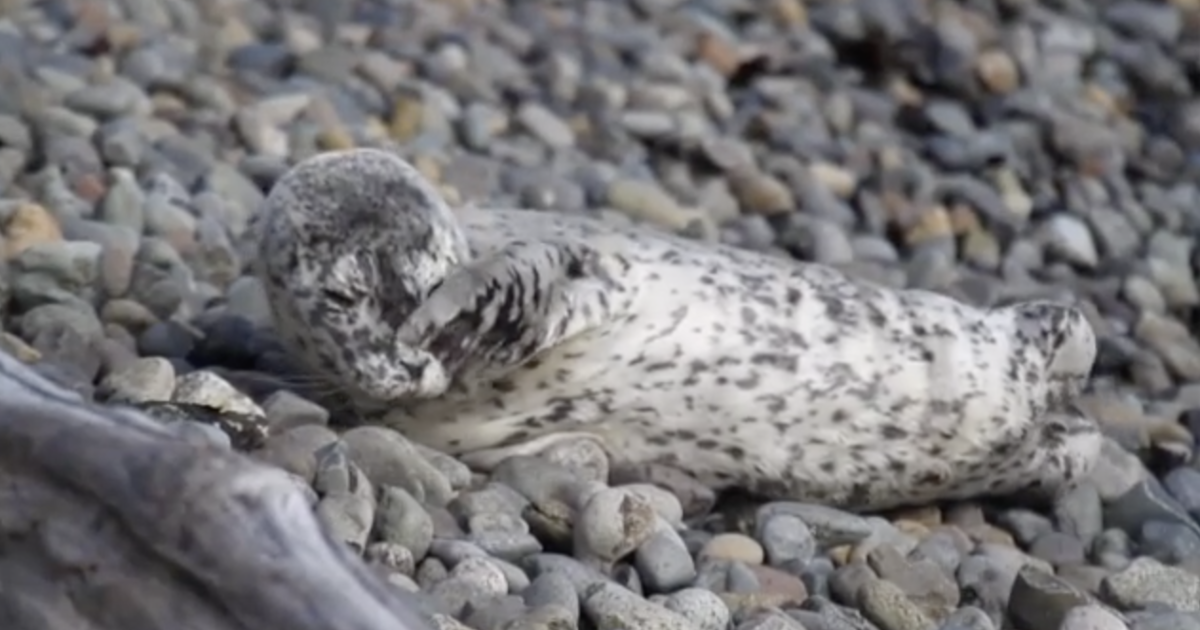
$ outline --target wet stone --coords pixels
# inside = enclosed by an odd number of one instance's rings
[[[665,608],[679,614],[692,623],[697,630],[721,630],[727,627],[730,621],[730,614],[728,609],[720,598],[710,591],[697,588],[684,588],[673,593],[667,597],[663,604]]]
[[[786,514],[775,514],[759,523],[756,537],[762,541],[768,562],[773,565],[780,565],[794,561],[802,563],[812,559],[816,552],[816,542],[806,524],[797,517]]]
[[[1139,550],[1140,554],[1152,557],[1169,564],[1175,565],[1193,558],[1200,557],[1200,536],[1191,528],[1175,523],[1168,523],[1160,521],[1150,521],[1143,524],[1139,538]]]
[[[1076,537],[1063,533],[1050,531],[1040,536],[1031,543],[1029,553],[1034,556],[1042,559],[1056,566],[1076,564],[1084,561],[1086,550],[1085,544]]]
[[[1074,608],[1067,614],[1059,628],[1063,630],[1121,630],[1129,628],[1122,619],[1110,611],[1097,605],[1088,605]]]
[[[1148,607],[1157,603],[1165,604],[1179,611],[1200,611],[1200,576],[1175,567],[1168,566],[1149,558],[1137,558],[1123,570],[1107,578],[1102,585],[1102,596],[1123,610],[1132,610]]]
[[[450,484],[444,475],[423,458],[415,448],[398,433],[384,428],[367,426],[353,429],[340,436],[349,449],[350,456],[369,478],[379,486],[391,485],[406,490],[418,501],[437,506],[445,505],[451,498]]]
[[[316,474],[318,454],[322,449],[338,440],[338,435],[326,427],[318,425],[303,425],[286,431],[271,434],[260,449],[253,451],[253,456],[262,461],[287,471],[308,482],[312,480]]]
[[[267,424],[275,431],[285,431],[294,427],[308,424],[317,425],[323,425],[328,423],[330,413],[321,406],[284,389],[273,394],[263,402],[262,406]]]
[[[631,630],[635,628],[643,628],[647,630],[690,630],[691,624],[687,617],[659,605],[648,602],[629,591],[611,583],[603,583],[587,588],[582,598],[582,606],[585,614],[597,630]]]
[[[942,623],[937,630],[994,630],[996,627],[989,616],[979,608],[964,606],[951,613]]]
[[[859,603],[863,610],[864,616],[875,624],[882,630],[936,630],[937,624],[922,612],[919,607],[906,597],[900,587],[890,582],[882,580],[872,580],[863,585],[858,595]]]
[[[435,599],[446,613],[456,616],[461,615],[464,608],[471,604],[475,604],[506,593],[508,588],[503,572],[485,557],[469,557],[456,564],[444,580],[440,581],[430,589],[430,596]]]
[[[867,555],[868,564],[881,579],[887,580],[899,586],[909,599],[920,607],[927,615],[936,620],[942,618],[957,607],[960,595],[957,585],[935,564],[928,560],[913,560],[904,558],[897,550],[886,545],[879,545]]]
[[[1082,483],[1060,498],[1054,508],[1054,516],[1059,529],[1085,544],[1089,543],[1103,528],[1103,509],[1098,489],[1092,483]]]
[[[649,592],[668,593],[690,584],[696,578],[696,570],[694,562],[679,536],[669,529],[661,528],[658,532],[652,535],[637,548],[635,555],[635,565],[644,585]]]
[[[1060,627],[1063,620],[1074,607],[1089,603],[1087,595],[1055,576],[1030,566],[1025,566],[1018,572],[1013,587],[1008,609],[1009,615],[1017,622],[1027,627]]]
[[[151,417],[166,423],[191,423],[218,431],[225,436],[226,443],[239,451],[248,451],[261,448],[270,436],[270,431],[260,415],[228,410],[206,404],[177,401],[148,400],[133,403],[137,408]]]
[[[638,494],[614,489],[602,489],[595,493],[582,508],[577,521],[576,534],[577,550],[582,554],[593,557],[603,562],[614,562],[635,550],[653,535],[656,521],[652,506]]]
[[[317,461],[316,483],[321,496],[314,513],[335,539],[344,542],[359,553],[364,550],[371,531],[376,506],[372,493],[372,486],[365,476],[337,450],[331,450]]]
[[[1128,491],[1105,506],[1104,519],[1106,524],[1120,528],[1136,536],[1142,525],[1151,520],[1158,520],[1183,526],[1200,533],[1200,528],[1187,513],[1163,488],[1157,480],[1151,479],[1136,484]]]
[[[415,559],[423,558],[428,550],[434,536],[434,528],[432,519],[417,500],[404,489],[385,485],[379,492],[375,531],[382,541],[400,545],[408,549]]]
[[[765,504],[758,512],[757,519],[764,520],[775,514],[786,514],[796,517],[807,525],[816,541],[819,549],[826,549],[840,545],[857,543],[869,537],[873,530],[863,518],[829,507],[812,504],[780,502]]]
[[[527,606],[534,609],[542,607],[553,606],[563,611],[564,615],[574,624],[578,622],[580,611],[578,594],[574,585],[570,580],[558,573],[544,573],[531,581],[529,586],[521,592],[522,596]]]
[[[761,544],[750,537],[734,533],[726,533],[715,536],[706,543],[698,555],[701,558],[709,558],[738,561],[750,564],[761,564],[765,557],[765,552]]]
[[[518,560],[528,555],[542,551],[543,547],[539,540],[527,531],[523,531],[519,528],[482,528],[477,525],[477,520],[473,520],[469,525],[471,532],[467,538],[493,556],[502,559],[513,561]],[[523,524],[525,521],[516,521]]]
[[[1200,515],[1200,471],[1189,467],[1182,467],[1174,469],[1164,476],[1162,480],[1165,489],[1194,520]]]
[[[259,417],[264,415],[261,409],[252,399],[233,387],[230,383],[211,371],[199,370],[177,377],[172,398],[173,402],[203,406],[227,412]]]
[[[608,482],[609,468],[608,457],[603,449],[595,440],[587,439],[579,439],[570,441],[558,443],[539,453],[539,457],[543,458],[550,462],[561,465],[576,473],[579,478],[583,480],[602,482]]]

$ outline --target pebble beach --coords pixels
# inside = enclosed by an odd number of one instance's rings
[[[330,532],[416,601],[441,630],[1200,630],[1200,298],[1196,236],[1200,231],[1200,0],[281,0],[0,0],[0,348],[87,398],[139,407],[165,423],[188,422],[212,440],[289,472]],[[985,308],[1035,298],[1079,300],[1100,339],[1091,387],[1079,404],[1108,436],[1094,476],[1047,507],[983,500],[856,515],[818,505],[720,496],[685,479],[631,480],[611,468],[602,450],[575,445],[505,462],[490,476],[378,426],[357,426],[297,380],[294,362],[278,347],[261,284],[247,270],[255,252],[248,233],[264,195],[290,164],[319,152],[369,146],[396,149],[439,186],[450,203],[588,214],[831,266],[884,285],[934,290]]]

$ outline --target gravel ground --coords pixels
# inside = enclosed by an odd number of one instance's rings
[[[250,431],[211,434],[292,472],[330,528],[401,588],[419,592],[445,628],[929,630],[1194,630],[1200,627],[1200,483],[1193,432],[1200,430],[1200,343],[1191,331],[1200,309],[1196,280],[1200,198],[1200,3],[1195,0],[795,0],[355,1],[13,0],[0,3],[0,302],[5,314],[0,346],[83,393],[142,406],[165,420],[248,417]],[[647,222],[691,236],[830,264],[889,285],[930,288],[982,306],[1041,296],[1082,298],[1101,340],[1092,390],[1083,402],[1110,438],[1096,476],[1044,512],[978,501],[862,517],[803,503],[721,502],[702,487],[637,485],[611,478],[603,454],[565,449],[541,459],[510,459],[489,479],[380,427],[343,427],[338,413],[303,397],[273,339],[261,287],[245,274],[247,226],[266,189],[292,161],[325,149],[396,145],[455,201],[513,205]]]

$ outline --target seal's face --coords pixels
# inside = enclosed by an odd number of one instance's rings
[[[432,387],[438,371],[433,360],[396,343],[396,331],[426,293],[428,285],[417,277],[396,278],[396,261],[385,252],[369,248],[343,252],[331,247],[331,258],[298,266],[289,286],[306,286],[307,290],[299,293],[294,289],[272,300],[280,310],[290,310],[298,326],[281,327],[281,331],[293,339],[295,345],[317,369],[335,378],[346,389],[376,400],[390,400],[420,389]],[[427,267],[431,261],[421,260]]]
[[[296,165],[275,184],[267,198],[259,224],[257,270],[266,287],[280,335],[286,345],[313,368],[359,396],[379,401],[444,391],[446,377],[437,361],[426,353],[396,343],[396,330],[453,266],[465,257],[466,244],[450,213],[432,187],[402,160],[380,150],[324,153]]]

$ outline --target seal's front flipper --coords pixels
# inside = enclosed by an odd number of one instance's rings
[[[546,241],[514,241],[495,253],[455,269],[414,311],[397,332],[397,344],[424,351],[436,357],[453,380],[461,383],[498,378],[540,352],[574,336],[605,323],[629,306],[631,288],[627,283],[628,263],[617,255],[604,252],[598,247],[572,242]]]

